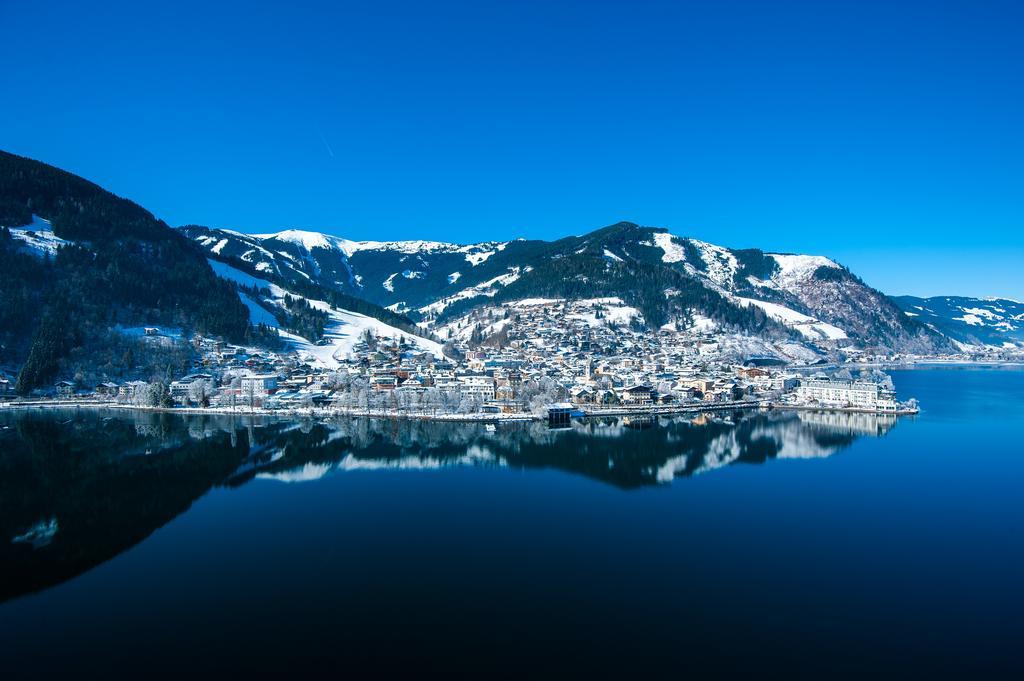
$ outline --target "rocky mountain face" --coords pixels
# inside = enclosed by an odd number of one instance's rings
[[[923,323],[962,343],[991,345],[999,347],[1024,347],[1024,303],[1004,298],[980,298],[949,296],[941,296],[924,298],[911,296],[894,297],[895,303],[902,309],[905,315]]]
[[[822,256],[767,253],[757,249],[733,249],[670,234],[664,229],[620,223],[579,236],[550,242],[521,240],[464,245],[425,241],[354,241],[296,229],[263,236],[192,226],[181,231],[216,258],[295,281],[312,282],[377,303],[431,326],[485,303],[536,297],[580,299],[614,295],[641,310],[647,324],[655,328],[668,324],[688,324],[709,317],[723,327],[779,337],[784,335],[828,347],[854,345],[915,352],[937,352],[953,349],[950,340],[939,331],[907,315],[888,297],[872,288],[836,262]]]

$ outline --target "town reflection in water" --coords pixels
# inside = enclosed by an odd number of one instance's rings
[[[120,554],[186,510],[206,492],[217,486],[240,486],[258,478],[294,484],[355,470],[436,468],[466,466],[562,470],[630,491],[741,463],[763,463],[772,459],[825,458],[850,445],[858,436],[883,437],[897,422],[894,416],[845,413],[789,412],[744,412],[638,418],[611,417],[574,422],[569,428],[554,429],[537,422],[500,424],[492,428],[474,423],[345,419],[328,422],[249,417],[113,411],[8,412],[0,417],[0,601],[60,583]]]

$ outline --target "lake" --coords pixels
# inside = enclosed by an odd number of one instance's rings
[[[560,431],[535,423],[498,425],[353,420],[330,423],[112,411],[0,412],[0,661],[6,677],[91,672],[156,675],[332,671],[367,674],[443,671],[460,675],[587,674],[783,674],[794,676],[925,673],[1011,675],[1024,671],[1024,449],[1024,370],[946,368],[893,371],[900,398],[918,397],[923,413],[915,417],[777,411],[578,422]]]

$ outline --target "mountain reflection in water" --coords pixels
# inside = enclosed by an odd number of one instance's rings
[[[585,476],[624,489],[637,489],[739,463],[763,463],[771,459],[825,458],[850,445],[858,436],[884,436],[896,423],[895,417],[863,414],[799,412],[746,412],[634,419],[613,417],[577,422],[571,428],[551,429],[544,423],[508,423],[490,432],[481,424],[357,419],[329,422],[143,412],[51,411],[0,414],[0,601],[60,583],[128,549],[189,508],[192,503],[215,486],[240,486],[257,477],[291,483],[313,480],[335,472],[390,468],[418,469],[457,466],[488,466],[524,469],[555,469]]]

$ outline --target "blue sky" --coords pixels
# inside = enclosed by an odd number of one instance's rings
[[[255,232],[300,227],[360,238],[423,238],[460,241],[518,237],[552,238],[629,220],[732,246],[830,255],[888,293],[1024,296],[1024,40],[1024,2],[748,2],[272,3],[35,3],[0,0],[0,92],[0,148],[62,166],[138,202],[173,225],[196,223]]]

